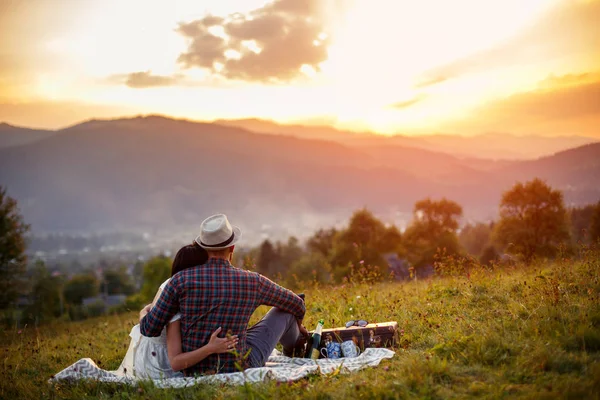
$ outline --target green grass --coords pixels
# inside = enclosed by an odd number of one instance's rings
[[[238,387],[210,385],[200,385],[192,388],[167,390],[154,388],[149,383],[134,387],[89,382],[48,384],[50,376],[83,357],[90,357],[105,369],[117,369],[129,343],[128,332],[135,322],[136,313],[117,315],[75,323],[57,323],[36,329],[28,327],[21,331],[11,330],[1,332],[0,398],[69,398],[166,399],[241,398],[302,398],[317,399],[372,398],[390,399],[401,398],[562,398],[600,398],[600,255],[590,252],[581,261],[565,260],[508,270],[488,270],[480,268],[426,281],[372,284],[353,282],[333,288],[316,285],[306,290],[308,309],[305,323],[310,329],[323,317],[327,326],[340,326],[347,320],[358,317],[374,321],[394,320],[399,322],[400,339],[394,359],[382,361],[381,366],[346,375],[314,376],[292,383],[269,382]],[[266,312],[267,308],[260,308],[253,317],[254,323]]]

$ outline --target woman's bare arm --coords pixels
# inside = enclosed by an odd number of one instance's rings
[[[211,335],[209,343],[197,349],[190,352],[182,353],[181,338],[181,325],[179,320],[170,323],[167,327],[167,350],[170,363],[173,370],[178,371],[191,367],[213,353],[224,353],[234,351],[238,341],[237,335],[223,338],[217,336],[221,331],[220,327]]]

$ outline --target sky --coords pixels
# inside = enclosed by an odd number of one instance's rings
[[[557,135],[582,135],[600,138],[600,0],[203,0],[1,0],[0,5],[0,121],[21,126],[56,129],[93,118],[112,118],[142,114],[158,114],[195,120],[258,118],[287,123],[329,125],[342,129],[415,135],[439,133],[472,135],[486,133]]]

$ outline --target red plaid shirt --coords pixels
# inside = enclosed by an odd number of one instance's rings
[[[246,333],[251,315],[260,305],[267,305],[276,307],[292,314],[299,319],[303,319],[305,312],[305,305],[301,298],[291,291],[280,286],[260,274],[233,267],[227,260],[211,258],[206,264],[179,272],[169,281],[153,308],[140,322],[141,335],[152,337],[159,336],[163,328],[177,312],[181,313],[182,352],[189,352],[207,344],[211,335],[218,327],[222,327],[221,338],[225,332],[240,336],[237,347],[238,359],[231,353],[212,354],[197,364],[185,370],[185,375],[234,372],[238,371],[235,362],[245,367],[246,363],[238,358],[247,353]]]

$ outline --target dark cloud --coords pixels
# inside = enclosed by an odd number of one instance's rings
[[[502,44],[484,51],[479,52],[453,62],[434,69],[425,74],[423,80],[435,82],[437,78],[442,77],[446,79],[470,73],[520,64],[524,65],[531,64],[541,61],[547,61],[568,56],[579,56],[600,50],[600,1],[565,1],[548,12],[533,25]]]
[[[263,82],[276,82],[289,81],[301,74],[300,69],[303,65],[307,65],[319,71],[319,64],[327,59],[327,38],[321,35],[325,33],[324,21],[319,11],[320,4],[319,0],[277,0],[246,14],[235,13],[223,18],[208,15],[201,19],[180,25],[177,31],[189,40],[188,50],[181,54],[178,61],[186,68],[198,67],[203,68],[228,79]],[[259,50],[250,48],[249,43],[254,43]],[[215,28],[219,28],[224,34],[219,34]],[[238,56],[227,56],[233,53]]]

